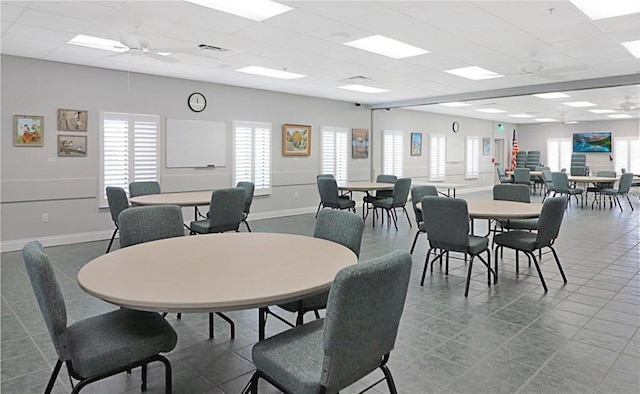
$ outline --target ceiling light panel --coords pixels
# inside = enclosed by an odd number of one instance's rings
[[[580,101],[576,102],[566,102],[562,104],[576,108],[580,108],[587,107],[596,106],[596,104],[590,102],[584,101]]]
[[[185,1],[202,6],[231,14],[259,22],[291,10],[294,8],[269,0],[244,0],[240,1],[236,0],[185,0]]]
[[[519,118],[533,118],[534,116],[529,114],[523,113],[519,113],[521,114],[511,114],[507,115],[510,117]]]
[[[306,75],[288,72],[286,71],[278,70],[257,66],[250,66],[235,70],[237,71],[250,74],[268,77],[287,80],[301,78],[306,77]]]
[[[501,113],[505,113],[508,111],[498,109],[488,108],[486,109],[478,109],[475,111],[486,113],[490,113],[494,114]]]
[[[491,79],[495,78],[504,77],[504,75],[499,74],[489,70],[476,66],[470,66],[472,67],[467,67],[449,70],[445,71],[447,73],[461,77],[473,80],[478,80]]]
[[[587,111],[597,114],[605,114],[616,113],[616,111],[611,109],[592,109]]]
[[[570,97],[569,95],[559,92],[552,92],[550,93],[534,94],[533,96],[544,99],[552,99],[565,98]]]
[[[470,106],[472,105],[467,103],[461,102],[448,102],[446,103],[440,103],[439,105],[450,107],[463,107]]]
[[[555,122],[558,120],[551,118],[536,118],[535,120],[539,122]]]
[[[351,85],[347,85],[341,86],[338,88],[342,89],[360,92],[367,93],[379,93],[388,92],[388,90],[368,86],[353,84]]]
[[[591,19],[596,20],[631,14],[640,12],[640,2],[636,1],[622,0],[610,0],[606,1],[598,0],[570,0],[573,4]]]
[[[380,35],[375,35],[344,43],[344,45],[367,51],[385,56],[396,59],[400,59],[430,53],[427,50],[413,46],[409,44]]]
[[[120,43],[120,42],[112,40],[96,37],[84,35],[78,35],[66,43],[68,44],[86,47],[90,48],[122,53],[125,52],[129,49]]]
[[[634,40],[636,41],[622,42],[622,43],[633,56],[640,59],[640,40]]]
[[[613,114],[611,115],[607,115],[608,117],[618,119],[632,118],[632,116],[628,114]]]

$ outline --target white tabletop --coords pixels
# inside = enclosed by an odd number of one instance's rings
[[[542,176],[542,171],[538,171],[532,170],[530,172],[530,176]],[[511,175],[512,176],[514,172],[510,170],[509,170],[505,172],[507,175]]]
[[[470,218],[475,219],[520,219],[535,218],[539,217],[542,207],[542,203],[526,203],[510,201],[496,200],[467,200],[468,209]],[[422,209],[420,202],[416,204],[418,209]]]
[[[132,309],[165,312],[209,312],[244,309],[266,306],[297,299],[327,290],[339,270],[357,262],[357,257],[351,250],[339,244],[322,239],[298,235],[253,232],[255,233],[227,233],[179,237],[144,243],[111,252],[89,262],[78,272],[78,283],[84,291],[105,301]]]
[[[138,205],[177,205],[183,207],[205,205],[209,205],[211,199],[212,191],[197,191],[195,192],[187,192],[167,193],[144,195],[130,198],[131,202]]]
[[[444,188],[463,188],[467,186],[467,184],[463,183],[459,183],[437,182],[412,182],[412,186],[432,186]]]
[[[620,178],[614,177],[608,177],[588,176],[569,176],[567,181],[578,183],[585,183],[608,182],[615,182],[619,181]]]
[[[346,191],[364,191],[389,190],[393,190],[395,184],[391,183],[365,182],[360,182],[339,181],[337,184],[339,190]]]

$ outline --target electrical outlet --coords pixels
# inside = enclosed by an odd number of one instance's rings
[[[42,216],[42,223],[48,223],[49,219],[48,213],[43,213]]]

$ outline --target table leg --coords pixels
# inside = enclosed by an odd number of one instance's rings
[[[260,308],[258,309],[259,317],[259,341],[261,341],[265,339],[265,335],[266,317],[267,317],[266,312],[267,308]]]

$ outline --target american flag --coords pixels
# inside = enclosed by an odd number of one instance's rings
[[[516,133],[515,128],[513,132],[512,149],[512,150],[511,170],[515,170],[517,163],[516,157],[519,152],[519,148],[518,143],[516,137]]]

